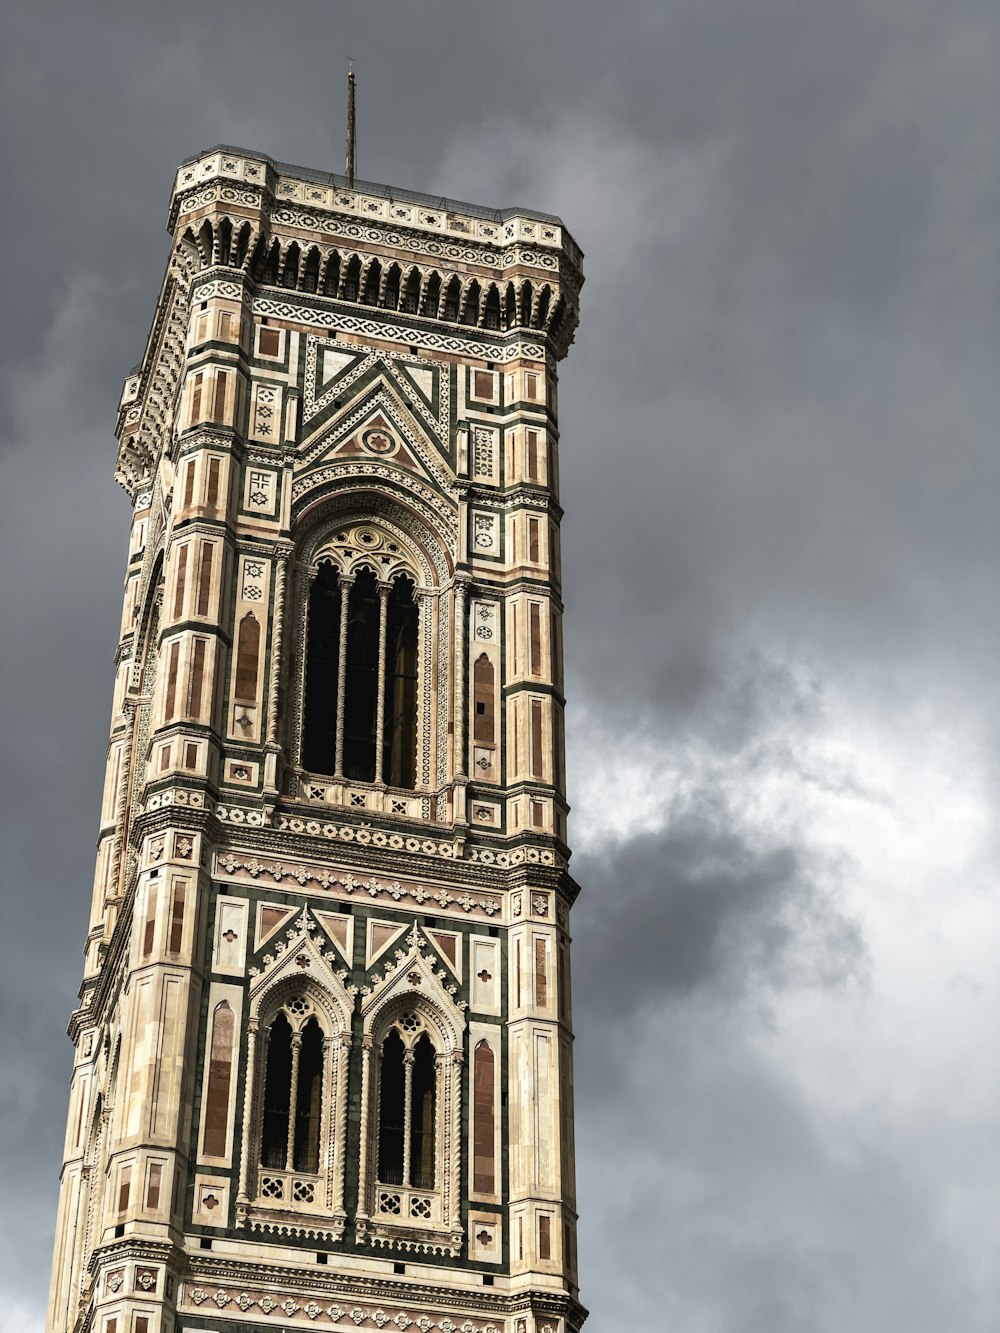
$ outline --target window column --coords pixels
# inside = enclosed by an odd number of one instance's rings
[[[403,1061],[404,1069],[404,1103],[403,1126],[403,1152],[402,1183],[405,1188],[409,1188],[411,1184],[411,1146],[413,1070],[415,1055],[412,1048],[407,1048],[404,1053]]]
[[[374,782],[380,785],[383,781],[384,759],[383,745],[385,712],[385,692],[387,645],[388,602],[392,587],[391,583],[380,583],[378,587],[379,603],[378,669],[377,680],[375,759]]]
[[[341,575],[339,582],[341,595],[339,638],[337,709],[336,722],[335,765],[335,780],[344,781],[344,736],[346,692],[347,646],[349,604],[349,596],[354,580]]]
[[[285,1169],[291,1173],[294,1169],[294,1158],[295,1130],[297,1107],[298,1079],[298,1071],[302,1039],[301,1031],[293,1031],[291,1041],[291,1063],[290,1084],[288,1106],[288,1126]]]

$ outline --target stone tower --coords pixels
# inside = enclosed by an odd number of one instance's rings
[[[280,164],[260,154],[221,146],[182,165],[170,201],[171,253],[143,359],[126,380],[118,420],[118,476],[134,506],[84,982],[70,1028],[75,1052],[48,1321],[49,1333],[243,1333],[258,1329],[469,1333],[575,1333],[586,1315],[577,1298],[568,913],[577,890],[566,869],[556,372],[577,324],[582,254],[557,218],[515,208],[497,211]]]

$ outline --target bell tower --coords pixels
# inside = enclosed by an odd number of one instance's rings
[[[126,379],[119,412],[117,476],[134,506],[95,878],[80,1003],[69,1024],[75,1051],[48,1319],[49,1333],[245,1333],[263,1329],[445,1333],[577,1333],[586,1315],[577,1297],[569,912],[577,890],[569,875],[564,782],[556,370],[577,325],[582,255],[559,219],[519,208],[493,210],[278,163],[258,153],[220,146],[182,164],[170,200],[171,253],[142,361]]]

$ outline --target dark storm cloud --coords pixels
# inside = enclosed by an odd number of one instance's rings
[[[868,769],[810,754],[797,738],[820,727],[829,680],[867,713],[935,730],[975,709],[985,735],[998,735],[996,565],[997,182],[992,74],[998,20],[993,5],[932,0],[675,0],[668,4],[352,4],[11,4],[4,9],[0,77],[4,186],[0,518],[2,540],[4,963],[0,975],[5,1204],[0,1269],[5,1328],[40,1328],[69,1061],[62,1029],[75,997],[87,911],[128,510],[112,482],[114,409],[123,374],[140,356],[167,250],[163,224],[171,174],[184,156],[225,140],[289,161],[340,168],[344,54],[360,61],[360,171],[405,186],[560,211],[588,254],[582,325],[561,379],[569,720],[585,851],[573,865],[586,890],[575,915],[583,1286],[597,1329],[641,1326],[695,1333],[992,1330],[1000,1304],[988,1252],[996,1195],[975,1176],[997,1167],[996,1141],[970,1111],[948,1142],[932,1108],[900,1129],[888,1107],[823,1106],[803,1043],[771,1048],[810,995],[852,996],[870,983],[866,930],[844,898],[854,862],[811,845],[808,817],[763,837],[754,798],[778,773],[869,807],[888,801]],[[654,828],[604,829],[594,782],[649,739],[673,751],[645,780],[654,792],[705,749],[713,760]],[[881,1039],[858,1026],[858,1066],[876,1064]]]
[[[764,852],[753,851],[739,835],[720,829],[710,815],[709,820],[676,819],[668,831],[638,836],[599,857],[581,857],[575,867],[589,890],[574,919],[574,966],[579,985],[574,1007],[584,1030],[592,1021],[618,1027],[648,1005],[704,988],[738,998],[749,985],[784,987],[792,974],[820,984],[837,982],[859,965],[861,946],[857,924],[844,917],[811,880],[798,850],[790,846]],[[597,978],[608,979],[600,993],[594,989]]]

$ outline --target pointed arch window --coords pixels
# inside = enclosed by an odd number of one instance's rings
[[[479,743],[493,744],[495,739],[495,674],[493,665],[487,654],[483,653],[477,658],[473,668],[474,716],[474,740]]]
[[[307,628],[304,725],[302,748],[303,765],[308,771],[350,781],[383,783],[410,790],[416,786],[419,615],[414,582],[402,574],[389,583],[380,583],[369,569],[361,568],[353,577],[341,575],[332,563],[323,563],[310,589]]]
[[[435,1186],[436,1051],[427,1031],[419,1032],[419,1019],[414,1014],[405,1014],[397,1025],[392,1027],[383,1042],[380,1077],[377,1174],[380,1185],[398,1186],[404,1189],[433,1190]],[[417,1038],[409,1046],[404,1040],[404,1035]]]
[[[388,604],[387,627],[387,656],[384,686],[383,755],[383,775],[391,786],[412,789],[416,784],[418,614],[413,583],[404,576],[394,581]]]
[[[240,1170],[238,1210],[266,1227],[297,1212],[323,1213],[322,1234],[339,1240],[346,1216],[343,1207],[349,1030],[349,1015],[344,1008],[337,1015],[331,997],[305,986],[282,987],[283,998],[260,1012],[252,1002],[247,1053],[247,1100],[244,1127],[246,1138]]]
[[[247,612],[240,622],[238,637],[236,667],[236,699],[251,702],[256,700],[258,681],[258,669],[260,638],[260,625],[253,613]]]
[[[361,1091],[360,1190],[355,1236],[359,1242],[380,1245],[395,1238],[407,1238],[410,1247],[432,1253],[460,1254],[463,1242],[461,1170],[462,1108],[462,1016],[443,991],[431,998],[437,983],[428,975],[420,992],[390,1001],[388,1011],[376,997],[363,1019],[365,1042],[362,1052]]]
[[[268,1029],[259,1166],[270,1170],[313,1174],[319,1171],[322,1090],[323,1082],[323,1036],[315,1016],[308,1018],[301,1030],[294,1030],[284,1012],[279,1012]],[[266,1178],[261,1193],[268,1193]]]

